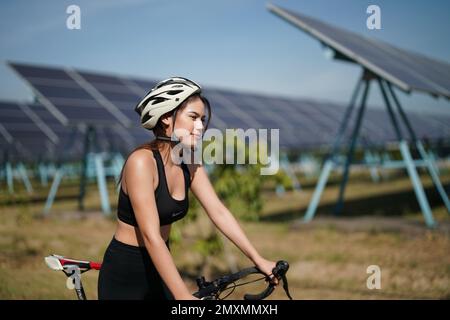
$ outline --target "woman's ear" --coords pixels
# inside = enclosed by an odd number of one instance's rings
[[[161,118],[162,123],[167,126],[170,126],[172,122],[172,116],[170,115],[163,115]]]

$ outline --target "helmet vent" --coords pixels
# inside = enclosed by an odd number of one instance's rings
[[[168,91],[167,94],[170,95],[176,95],[182,92],[182,90],[170,90],[172,91]]]
[[[162,97],[157,97],[153,99],[152,98],[151,105],[155,105],[165,101],[169,99],[167,99]]]
[[[142,123],[145,123],[153,117],[147,113],[148,114],[145,114],[141,120]]]

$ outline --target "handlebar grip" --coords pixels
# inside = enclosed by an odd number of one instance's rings
[[[275,284],[269,283],[268,287],[262,292],[258,294],[245,294],[244,297],[245,300],[261,300],[265,298],[271,294],[275,288]],[[274,267],[272,271],[272,272],[275,277],[279,279],[283,277],[287,271],[290,265],[286,262],[288,261],[281,260],[276,263],[275,269]]]
[[[285,275],[288,269],[289,269],[289,265],[287,261],[281,260],[277,262],[275,268],[273,268],[272,272],[275,277],[280,280],[281,279],[285,280]],[[269,283],[268,287],[262,292],[258,294],[245,294],[244,297],[245,300],[260,300],[264,299],[272,293],[275,288],[275,286],[273,283]],[[288,296],[290,297],[289,293]]]
[[[275,286],[273,284],[269,284],[269,286],[262,292],[258,294],[245,294],[244,297],[245,300],[262,300],[268,296],[273,292]]]

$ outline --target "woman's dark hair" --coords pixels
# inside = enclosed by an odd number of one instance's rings
[[[210,122],[211,116],[211,108],[208,99],[204,97],[201,93],[196,93],[187,98],[183,103],[172,111],[161,116],[154,128],[152,130],[155,137],[156,138],[151,141],[143,144],[135,148],[128,156],[122,168],[120,176],[117,185],[121,183],[123,176],[123,172],[127,161],[130,155],[136,151],[141,149],[145,149],[155,151],[160,150],[161,146],[166,143],[171,143],[164,140],[157,139],[156,137],[160,136],[164,136],[167,134],[165,132],[168,126],[164,124],[160,119],[170,114],[172,115],[172,127],[174,128],[175,123],[178,111],[182,110],[186,107],[188,103],[197,98],[201,99],[208,111],[207,121],[204,130],[206,131]]]

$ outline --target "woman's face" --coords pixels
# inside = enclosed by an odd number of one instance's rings
[[[202,138],[203,133],[204,129],[206,116],[205,115],[205,107],[203,102],[200,97],[196,97],[189,100],[186,105],[177,112],[175,123],[175,134],[183,145],[185,147],[190,148],[194,148]],[[172,117],[170,117],[170,123],[169,132],[172,133]]]

